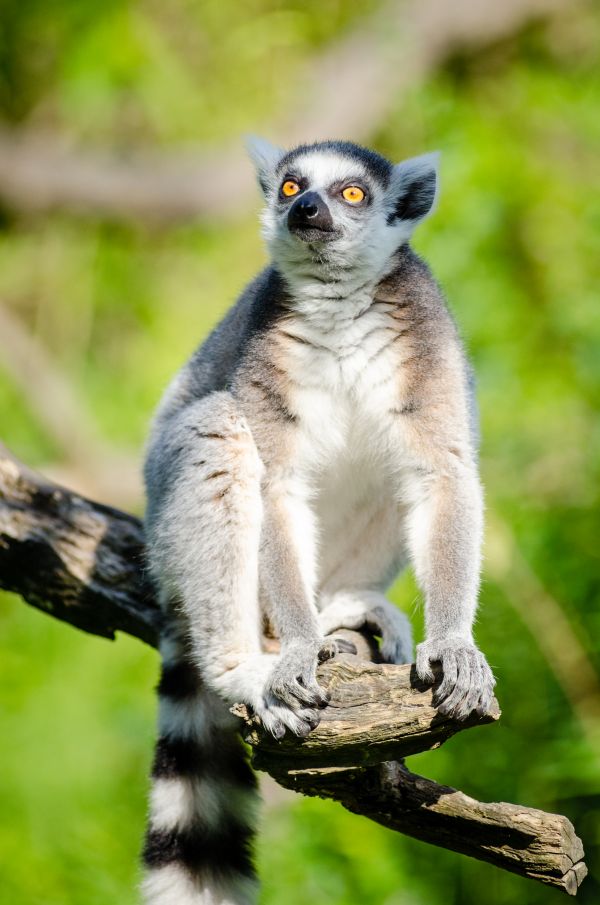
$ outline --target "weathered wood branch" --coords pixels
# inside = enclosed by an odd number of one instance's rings
[[[247,742],[256,747],[255,759],[258,766],[276,761],[280,770],[296,769],[299,764],[307,768],[318,768],[377,764],[438,747],[459,730],[495,721],[501,716],[496,701],[488,715],[461,722],[445,717],[438,713],[432,702],[432,690],[418,679],[413,666],[396,666],[366,662],[355,656],[343,655],[319,667],[319,681],[331,694],[330,704],[322,711],[320,725],[304,740],[289,736],[278,742],[251,720],[241,707],[238,712],[248,720]]]
[[[587,873],[582,844],[571,823],[566,817],[503,802],[493,803],[480,802],[456,790],[412,773],[402,763],[388,762],[377,765],[320,769],[283,770],[283,761],[274,757],[264,760],[261,755],[260,765],[283,786],[307,795],[336,800],[351,812],[365,816],[384,826],[423,841],[485,861],[503,869],[556,887],[573,896]]]
[[[156,646],[160,621],[160,611],[145,576],[143,560],[144,543],[142,525],[135,517],[90,501],[43,478],[19,463],[0,445],[0,588],[18,593],[29,603],[85,631],[112,639],[119,629]]]
[[[345,656],[321,666],[319,678],[331,691],[331,703],[323,710],[321,723],[307,739],[286,739],[277,743],[263,734],[243,708],[238,711],[246,720],[248,740],[253,745],[255,766],[270,773],[282,786],[340,801],[348,809],[405,834],[468,855],[574,894],[586,873],[581,843],[567,818],[512,804],[486,804],[409,772],[394,759],[438,746],[457,731],[498,719],[497,707],[485,718],[459,723],[440,716],[432,705],[432,690],[418,682],[411,667],[394,667]],[[82,629],[111,639],[121,629],[155,646],[160,632],[161,615],[144,572],[142,525],[135,517],[90,501],[48,481],[23,466],[0,445],[0,587],[18,594],[34,606]],[[371,649],[360,635],[354,635],[364,657]]]

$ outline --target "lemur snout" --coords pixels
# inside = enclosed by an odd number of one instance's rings
[[[301,195],[293,204],[288,213],[288,229],[302,238],[304,234],[308,234],[318,231],[329,233],[334,231],[333,219],[326,203],[317,192],[309,191]]]

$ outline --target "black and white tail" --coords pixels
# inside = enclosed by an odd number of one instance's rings
[[[205,687],[180,638],[166,635],[160,645],[163,664],[159,688],[159,735],[153,767],[149,821],[143,854],[145,873],[142,886],[144,905],[252,905],[256,900],[257,886],[251,855],[254,819],[258,797],[255,777],[248,763],[245,749],[236,729],[237,720],[228,711],[226,705]]]

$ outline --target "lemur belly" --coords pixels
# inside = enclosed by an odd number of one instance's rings
[[[303,328],[304,345],[293,348],[287,365],[292,381],[291,403],[298,418],[298,437],[295,466],[308,487],[317,524],[318,582],[321,590],[332,591],[348,585],[384,586],[390,583],[403,559],[404,544],[401,532],[400,504],[393,476],[398,473],[392,450],[398,450],[392,436],[399,428],[389,410],[398,406],[401,361],[396,332],[385,312],[374,307],[358,320],[353,318],[341,323],[336,331],[325,334]]]

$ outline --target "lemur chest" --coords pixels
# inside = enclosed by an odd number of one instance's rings
[[[402,384],[402,336],[385,311],[373,310],[366,313],[359,319],[349,319],[333,325],[330,330],[302,328],[288,331],[301,339],[290,341],[286,363],[286,368],[290,377],[289,396],[291,407],[297,419],[297,465],[310,471],[319,483],[329,483],[335,476],[343,473],[381,471],[380,457],[387,446],[385,436],[396,429],[397,421],[392,413],[397,406]]]

